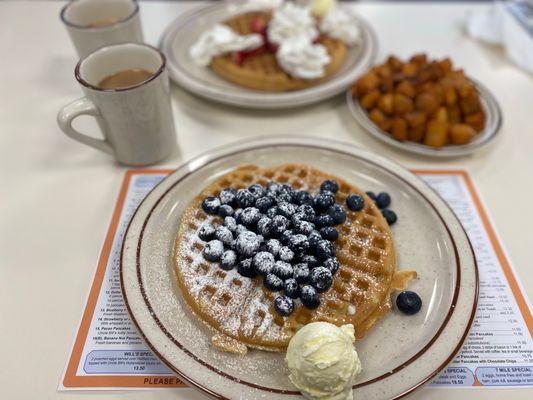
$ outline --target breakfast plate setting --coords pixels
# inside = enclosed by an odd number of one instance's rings
[[[130,315],[149,348],[181,379],[213,398],[288,399],[322,393],[380,399],[400,398],[427,382],[451,361],[467,336],[476,308],[479,284],[476,262],[469,240],[455,215],[437,194],[413,174],[389,160],[349,144],[312,138],[274,136],[270,139],[255,140],[216,149],[190,160],[156,186],[135,212],[124,239],[120,264],[122,290]],[[311,352],[310,343],[323,343]]]

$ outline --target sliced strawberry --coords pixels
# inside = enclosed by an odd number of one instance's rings
[[[256,16],[252,19],[251,24],[251,29],[253,33],[256,33],[264,35],[266,31],[266,27],[267,25],[265,19],[261,16]]]
[[[275,43],[272,42],[268,42],[267,45],[267,50],[272,53],[276,53],[278,51],[279,45]]]
[[[238,51],[234,53],[233,57],[235,62],[238,66],[242,66],[246,57],[243,51]]]
[[[254,49],[248,50],[244,50],[243,52],[245,57],[249,57],[260,54],[264,53],[265,49],[266,49],[265,45],[263,45]]]

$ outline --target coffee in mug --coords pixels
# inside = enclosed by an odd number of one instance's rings
[[[75,75],[86,96],[76,100],[63,108],[58,114],[58,124],[65,134],[75,140],[110,154],[123,164],[138,166],[153,164],[168,157],[176,146],[176,136],[170,100],[170,88],[165,56],[156,48],[143,44],[126,43],[100,48],[79,61],[75,70]],[[96,119],[105,140],[95,138],[77,131],[72,125],[74,119],[81,115],[91,115]]]

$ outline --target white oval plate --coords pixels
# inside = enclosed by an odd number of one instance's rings
[[[218,351],[210,345],[211,332],[190,312],[180,294],[173,271],[172,249],[182,211],[201,189],[223,174],[242,164],[253,163],[262,166],[272,166],[297,160],[337,175],[366,190],[389,191],[393,200],[392,207],[398,215],[398,221],[392,228],[400,269],[416,269],[420,277],[409,286],[422,297],[424,306],[416,316],[406,316],[393,309],[357,346],[363,368],[354,385],[355,399],[383,399],[400,398],[428,381],[449,363],[462,345],[473,319],[477,301],[478,279],[475,258],[466,234],[454,214],[438,195],[416,176],[389,160],[349,144],[302,137],[274,137],[269,139],[229,145],[195,158],[180,167],[153,190],[138,208],[125,235],[121,258],[121,279],[123,294],[131,316],[151,350],[182,379],[211,397],[219,399],[302,399],[289,380],[283,354],[252,350],[244,357]]]
[[[486,124],[484,130],[477,134],[473,141],[464,145],[447,145],[440,148],[436,148],[419,143],[408,141],[401,142],[393,138],[390,134],[379,129],[370,119],[367,113],[353,97],[350,89],[346,93],[346,99],[350,112],[357,122],[370,134],[377,139],[397,148],[411,153],[420,154],[433,157],[455,157],[469,154],[488,144],[495,139],[500,129],[502,122],[502,114],[498,102],[491,92],[486,87],[476,80],[469,78],[474,84],[479,93],[481,103],[486,115]]]
[[[254,9],[252,5],[243,0],[237,0],[232,2],[222,1],[195,9],[181,15],[169,25],[163,34],[160,41],[160,47],[167,58],[167,63],[171,79],[184,88],[198,95],[217,102],[249,108],[266,109],[277,109],[305,105],[321,101],[341,93],[363,72],[370,67],[374,61],[377,50],[377,39],[375,33],[365,20],[359,19],[358,24],[361,31],[362,39],[361,44],[349,49],[346,59],[339,71],[326,81],[316,86],[301,90],[277,93],[252,90],[234,84],[224,79],[213,72],[207,67],[198,67],[189,56],[189,49],[201,33],[215,24],[223,21],[234,15]]]

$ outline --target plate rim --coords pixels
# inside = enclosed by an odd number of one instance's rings
[[[356,61],[354,68],[347,72],[340,82],[330,87],[326,87],[323,93],[309,93],[309,91],[316,90],[326,84],[335,82],[334,76],[322,83],[304,89],[280,93],[272,92],[254,91],[250,89],[250,93],[243,94],[227,92],[221,93],[196,79],[189,76],[180,71],[171,52],[172,46],[172,41],[175,36],[175,30],[199,13],[207,11],[213,12],[229,6],[224,2],[218,2],[195,7],[181,14],[169,23],[159,38],[158,46],[168,59],[167,67],[171,80],[181,87],[194,94],[206,99],[220,103],[250,109],[261,109],[270,110],[299,107],[316,103],[326,100],[343,93],[345,89],[351,85],[354,80],[374,63],[379,51],[379,43],[377,34],[368,21],[363,18],[358,14],[356,16],[359,24],[363,31],[363,35],[369,38],[364,45],[369,47],[368,54],[362,53],[363,62]],[[238,87],[242,90],[247,88]]]
[[[455,348],[438,368],[393,399],[399,399],[410,393],[426,383],[450,363],[461,348],[469,333],[476,313],[479,294],[479,271],[473,247],[467,234],[455,213],[436,191],[414,174],[392,161],[369,150],[363,149],[350,143],[335,140],[327,141],[311,137],[287,136],[276,136],[269,139],[253,139],[242,142],[238,151],[231,151],[235,144],[221,146],[201,154],[183,163],[172,173],[166,177],[152,189],[139,205],[129,222],[124,237],[120,254],[120,277],[121,289],[128,312],[144,341],[154,354],[182,379],[212,398],[221,399],[227,399],[223,395],[214,392],[203,384],[197,382],[166,359],[147,338],[135,316],[127,298],[124,282],[124,251],[131,227],[137,213],[155,190],[184,168],[186,172],[181,177],[167,188],[152,202],[150,210],[140,225],[142,226],[141,235],[137,239],[135,266],[138,282],[142,282],[138,260],[140,250],[142,243],[142,233],[152,213],[160,202],[181,179],[203,167],[208,163],[235,153],[279,145],[287,145],[323,148],[356,157],[357,155],[348,151],[345,152],[328,144],[333,144],[352,147],[367,153],[378,159],[383,159],[396,166],[413,177],[437,196],[451,213],[456,222],[464,234],[469,249],[469,253],[472,257],[475,280],[474,296],[468,321],[464,327],[464,331]],[[405,363],[388,373],[353,386],[353,389],[371,384],[392,375],[419,358],[429,350],[445,329],[455,310],[455,303],[460,295],[461,273],[460,257],[452,233],[441,214],[433,202],[416,187],[404,178],[385,167],[386,171],[410,186],[425,199],[436,213],[447,230],[454,247],[454,251],[457,262],[457,274],[451,307],[438,330],[424,347],[420,350]],[[296,391],[268,388],[246,382],[246,386],[278,394],[296,395],[301,393]],[[151,315],[153,320],[166,336],[176,345],[176,341],[156,316]],[[205,365],[205,362],[179,344],[177,346],[195,361]],[[227,379],[235,380],[237,379],[214,367],[206,365],[210,369]],[[152,310],[146,293],[141,289],[144,303],[152,315]],[[374,165],[380,168],[380,164],[362,157],[357,157]],[[284,139],[295,140],[291,143],[275,140]],[[301,143],[303,138],[315,143]],[[252,146],[260,143],[264,145]],[[192,163],[197,164],[191,168]]]
[[[363,109],[358,101],[355,101],[352,95],[351,88],[347,90],[345,95],[348,108],[352,117],[365,132],[376,139],[393,147],[412,154],[423,155],[427,157],[446,158],[458,157],[468,155],[492,143],[499,136],[503,122],[503,113],[500,105],[493,93],[483,84],[478,80],[471,77],[468,77],[474,84],[483,99],[494,111],[495,125],[479,142],[473,142],[463,145],[447,145],[437,149],[429,146],[408,141],[402,142],[392,138],[390,134],[379,129],[369,118],[367,114]],[[482,132],[486,130],[486,126]]]

